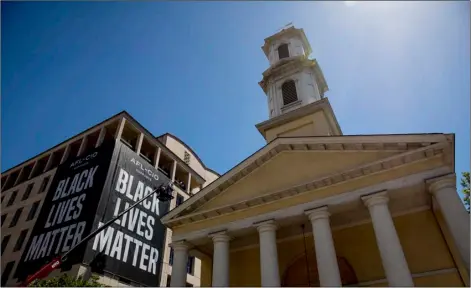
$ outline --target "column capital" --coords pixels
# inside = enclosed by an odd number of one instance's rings
[[[305,213],[308,217],[311,222],[313,222],[320,219],[328,219],[330,216],[331,215],[328,210],[328,206],[322,206],[317,208],[306,210]]]
[[[228,242],[232,239],[231,238],[227,233],[227,231],[223,230],[225,231],[221,231],[209,234],[208,236],[212,239],[214,243],[223,242]]]
[[[258,222],[254,223],[254,225],[257,229],[259,233],[270,231],[276,231],[278,227],[278,226],[275,220],[271,219],[272,220],[261,221],[263,222]]]
[[[190,247],[189,243],[183,240],[182,241],[178,241],[170,243],[169,246],[173,248],[174,251],[188,251]]]
[[[370,207],[377,205],[385,205],[389,202],[389,198],[387,192],[387,190],[382,190],[384,191],[376,192],[372,194],[361,196],[361,199],[365,205],[365,206]]]
[[[453,172],[453,174],[450,174],[428,179],[425,182],[428,187],[429,192],[433,194],[445,188],[451,188],[456,190],[456,176]]]

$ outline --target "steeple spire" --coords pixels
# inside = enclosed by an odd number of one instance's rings
[[[303,29],[297,29],[290,22],[279,31],[266,39],[262,48],[270,64],[269,68],[263,72],[263,79],[258,83],[267,95],[269,115],[270,120],[257,125],[257,129],[261,125],[281,117],[285,119],[291,118],[305,111],[311,110],[304,107],[313,106],[319,107],[327,105],[332,114],[333,120],[335,118],[327,99],[323,99],[328,87],[321,70],[316,60],[309,59],[312,50]],[[288,135],[304,136],[325,135],[339,135],[341,132],[336,121],[322,125],[319,121],[321,116],[316,114],[316,125],[313,124],[308,127],[304,125],[300,131],[295,123],[296,117],[291,120],[295,121],[289,125],[289,131],[277,133],[275,138]],[[263,136],[268,140],[273,137],[261,131]],[[319,125],[326,126],[319,131]]]

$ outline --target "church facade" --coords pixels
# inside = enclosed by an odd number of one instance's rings
[[[328,87],[317,61],[308,58],[311,48],[302,29],[289,27],[267,38],[262,48],[270,63],[259,84],[266,94],[270,120],[255,125],[266,140],[266,145],[163,217],[162,222],[172,230],[173,263],[170,286],[185,286],[187,258],[191,255],[201,259],[201,286],[469,286],[470,233],[470,218],[457,193],[454,166],[454,134],[343,135],[329,101],[324,95]]]

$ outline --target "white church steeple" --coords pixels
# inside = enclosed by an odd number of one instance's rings
[[[263,72],[263,79],[259,83],[267,97],[269,120],[257,125],[258,129],[268,141],[277,137],[341,135],[341,131],[336,120],[328,100],[324,97],[324,93],[328,91],[328,87],[318,63],[315,59],[308,59],[312,51],[303,29],[298,29],[293,26],[289,26],[266,39],[262,48],[270,64],[269,68]],[[299,115],[309,116],[316,118],[314,125],[313,118],[309,125],[296,124]],[[292,122],[287,126],[285,122]],[[323,110],[321,114],[318,113]]]
[[[270,66],[263,74],[263,79],[259,84],[267,95],[269,110],[269,117],[272,118],[300,107],[321,99],[328,88],[322,73],[318,65],[316,60],[309,60],[308,58],[311,52],[311,47],[305,35],[303,29],[297,29],[291,26],[265,39],[265,43],[262,49],[269,60]]]

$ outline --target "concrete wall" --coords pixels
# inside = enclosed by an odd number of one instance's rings
[[[416,286],[464,286],[444,238],[431,210],[427,210],[394,218],[394,222],[411,272],[414,276],[414,282]],[[373,286],[388,286],[377,246],[372,225],[368,223],[339,230],[334,230],[333,235],[337,256],[347,259],[354,271],[360,285]],[[230,286],[261,286],[260,272],[259,247],[230,253]],[[291,263],[305,253],[303,237],[294,240],[278,242],[279,273],[282,280]],[[211,269],[207,263],[202,263],[201,286],[209,286]],[[312,238],[309,234],[306,238],[307,251],[314,250]]]
[[[206,169],[203,163],[199,161],[197,156],[189,149],[178,140],[174,138],[170,135],[166,135],[162,140],[167,147],[174,153],[183,160],[184,160],[185,151],[190,154],[190,161],[189,166],[199,174],[206,180],[203,186],[204,187],[208,185],[220,176],[211,171]],[[195,193],[199,191],[199,188],[191,192]]]
[[[14,261],[15,263],[12,271],[9,276],[7,284],[13,285],[17,282],[13,278],[14,273],[31,233],[42,206],[44,197],[47,192],[39,193],[39,190],[44,179],[50,177],[45,191],[50,188],[49,187],[56,171],[56,168],[20,184],[6,191],[2,191],[1,196],[4,197],[1,203],[1,215],[7,215],[5,220],[1,228],[1,237],[3,242],[4,237],[10,235],[10,239],[2,255],[1,260],[2,267],[5,267],[7,263]],[[21,249],[17,251],[13,251],[21,231],[27,229],[28,231],[27,235],[22,245]],[[40,201],[39,206],[32,220],[26,221],[33,203]],[[21,215],[16,225],[10,228],[9,226],[18,208],[23,208]],[[22,198],[26,189],[30,184],[34,184],[33,188],[29,196],[26,200],[22,200]],[[11,196],[14,191],[18,191],[18,193],[13,204],[8,207],[6,206]]]
[[[266,131],[265,134],[267,142],[269,142],[278,137],[296,137],[301,136],[305,137],[314,136],[328,136],[333,134],[325,115],[323,111],[319,111],[314,113],[275,127]]]

